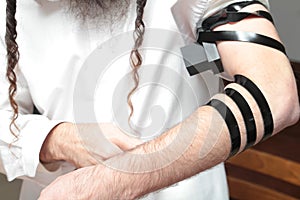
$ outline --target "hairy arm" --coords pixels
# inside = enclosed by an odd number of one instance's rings
[[[135,149],[107,160],[104,165],[82,169],[60,178],[44,191],[41,197],[54,197],[57,189],[62,188],[62,184],[76,182],[67,190],[76,191],[78,196],[83,198],[116,199],[133,199],[168,186],[190,177],[215,165],[226,160],[230,154],[231,146],[230,134],[227,126],[223,119],[215,109],[209,106],[201,106],[191,116],[156,139],[139,146]],[[238,42],[219,42],[217,46],[226,72],[232,76],[239,74],[246,76],[256,84],[265,96],[272,113],[274,124],[273,135],[299,120],[299,103],[295,81],[288,58],[282,53],[271,48],[255,44]],[[235,30],[252,31],[280,40],[275,28],[269,21],[261,18],[248,18],[237,23],[219,26],[215,30]],[[244,90],[234,85],[228,85],[243,95],[251,108],[254,116],[257,129],[257,143],[262,138],[264,129],[263,122],[260,111],[253,97]],[[221,98],[236,116],[241,133],[241,150],[246,146],[246,130],[241,113],[238,108],[230,99],[219,94],[215,98]],[[264,9],[261,5],[254,5],[244,8],[250,10]],[[66,191],[66,187],[60,190]]]
[[[97,164],[102,161],[125,151],[133,148],[142,143],[142,141],[128,136],[119,130],[117,127],[110,123],[100,123],[78,124],[67,122],[63,122],[54,127],[47,136],[42,146],[40,153],[40,159],[46,167],[51,166],[51,168],[56,161],[66,161],[72,164],[78,168]]]

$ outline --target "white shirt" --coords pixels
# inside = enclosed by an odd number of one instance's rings
[[[12,180],[18,177],[25,178],[21,195],[21,199],[36,199],[41,189],[57,177],[73,169],[69,164],[63,162],[59,169],[53,172],[47,171],[39,161],[39,152],[43,142],[51,129],[58,123],[62,121],[79,122],[112,122],[129,132],[127,123],[128,109],[126,98],[133,82],[130,75],[129,54],[133,44],[132,32],[134,28],[135,12],[135,3],[130,4],[128,14],[111,27],[106,24],[82,23],[67,12],[60,1],[34,0],[18,1],[17,19],[18,23],[18,36],[17,40],[21,57],[17,68],[18,80],[18,88],[17,97],[20,113],[17,123],[20,129],[19,138],[16,143],[8,128],[10,123],[11,109],[7,99],[7,82],[5,77],[6,53],[4,46],[5,24],[5,0],[0,0],[0,62],[1,68],[0,101],[0,172],[7,175],[8,180]],[[185,68],[178,48],[184,46],[184,41],[191,41],[195,40],[193,32],[195,24],[203,15],[209,1],[185,0],[179,0],[173,10],[173,18],[171,8],[177,0],[150,0],[145,9],[144,19],[147,29],[141,52],[144,58],[143,65],[140,71],[140,87],[133,97],[134,112],[133,121],[144,140],[150,140],[183,120],[199,107],[207,102],[211,96],[219,91],[219,79],[209,72],[190,77]],[[228,199],[228,194],[224,169],[222,164],[159,192],[148,195],[145,199]],[[32,115],[34,105],[42,115]],[[178,29],[174,17],[178,24],[182,24]]]

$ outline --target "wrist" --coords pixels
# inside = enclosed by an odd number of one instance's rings
[[[71,123],[64,122],[57,125],[50,131],[45,140],[42,146],[40,153],[40,158],[41,162],[46,163],[50,163],[63,160],[66,160],[66,157],[64,153],[65,151],[65,146],[66,146],[64,138],[66,138],[69,132],[73,130],[73,124]]]

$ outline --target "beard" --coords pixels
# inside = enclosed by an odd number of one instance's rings
[[[111,22],[113,22],[121,18],[126,15],[129,7],[130,3],[131,0],[65,0],[65,1],[68,5],[68,9],[70,13],[71,13],[76,16],[75,17],[80,19],[84,21],[89,20],[107,20]]]

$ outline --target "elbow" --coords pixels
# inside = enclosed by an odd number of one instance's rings
[[[273,116],[278,119],[275,119],[275,124],[277,120],[277,125],[278,131],[279,131],[289,126],[296,124],[299,120],[300,116],[300,112],[299,97],[296,82],[293,76],[286,83],[286,90],[282,91],[280,91],[279,97],[278,99],[280,103],[276,105],[275,114],[278,116]]]
[[[298,122],[300,117],[300,112],[299,97],[299,93],[297,86],[296,81],[293,76],[290,81],[291,83],[291,89],[289,92],[288,97],[288,101],[287,103],[288,107],[288,112],[286,113],[289,113],[288,121],[290,122],[290,125],[292,125]]]
[[[289,112],[286,113],[290,113],[288,120],[289,124],[288,122],[287,125],[291,125],[295,124],[299,121],[300,115],[300,108],[298,94],[297,94],[293,96],[292,95],[292,99],[294,99],[294,101],[289,103],[290,104],[289,108]]]
[[[290,102],[291,106],[290,107],[291,113],[291,117],[290,122],[291,120],[291,125],[292,125],[298,122],[300,118],[300,113],[299,96],[299,92],[296,87],[296,89],[293,92],[291,96],[292,102]]]

